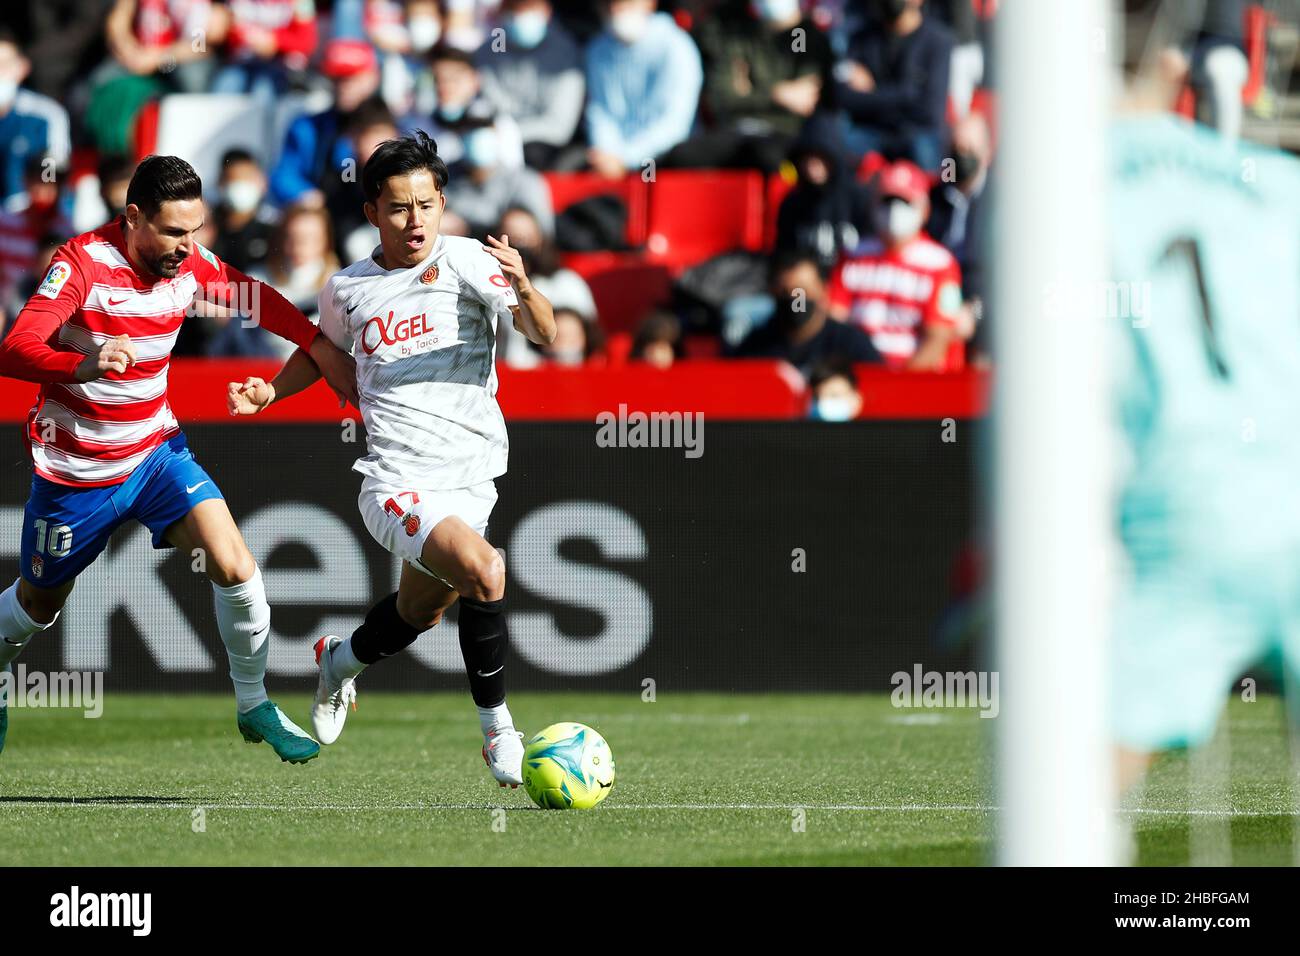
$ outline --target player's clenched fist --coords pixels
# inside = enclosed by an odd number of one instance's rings
[[[127,335],[123,334],[105,342],[98,353],[86,357],[77,368],[76,377],[79,381],[86,382],[95,380],[110,372],[123,372],[137,361],[135,346]]]
[[[274,387],[261,378],[249,377],[242,384],[233,382],[228,383],[227,399],[229,412],[232,416],[255,415],[271,404],[275,396]]]

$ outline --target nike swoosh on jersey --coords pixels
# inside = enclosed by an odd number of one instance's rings
[[[198,489],[209,482],[205,480],[193,486],[187,486],[186,488],[187,494],[192,494]]]

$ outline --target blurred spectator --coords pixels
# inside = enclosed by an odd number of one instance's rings
[[[1189,81],[1199,96],[1208,100],[1209,120],[1226,140],[1234,141],[1239,137],[1243,115],[1242,91],[1248,78],[1249,66],[1244,50],[1244,35],[1246,0],[1206,0],[1202,15],[1181,40],[1181,45],[1161,51],[1162,72],[1177,84]]]
[[[317,298],[326,281],[341,268],[335,252],[330,218],[324,210],[301,207],[289,209],[276,230],[270,255],[260,276],[310,318],[317,313]]]
[[[869,238],[842,260],[832,276],[829,297],[833,316],[863,328],[890,367],[941,371],[959,369],[963,364],[963,339],[970,333],[961,326],[961,275],[954,255],[921,231],[929,214],[929,179],[916,165],[901,160],[881,171],[875,213],[878,237]]]
[[[768,322],[749,333],[734,352],[737,357],[780,358],[792,364],[806,377],[815,365],[832,357],[852,362],[881,362],[881,357],[868,336],[858,328],[829,318],[826,284],[814,257],[796,252],[775,256],[769,270],[770,290],[775,302],[775,312]]]
[[[982,316],[985,295],[983,245],[987,215],[990,208],[988,167],[991,161],[992,149],[987,121],[980,114],[969,114],[954,126],[950,157],[944,163],[944,172],[931,194],[931,213],[927,228],[930,235],[953,254],[961,270],[962,294],[962,328],[977,330],[980,338],[979,347],[983,347],[984,330],[976,324]]]
[[[482,46],[475,57],[484,94],[500,112],[512,117],[519,128],[526,164],[535,169],[553,169],[562,151],[573,141],[582,112],[585,90],[580,48],[566,29],[554,18],[549,0],[505,0],[504,41],[500,45],[495,37]],[[578,158],[564,166],[581,165]]]
[[[814,367],[809,375],[810,399],[809,417],[813,420],[831,422],[843,422],[855,419],[861,411],[862,398],[858,390],[858,380],[851,364],[841,361],[826,361]]]
[[[46,175],[46,169],[39,156],[28,159],[22,193],[0,213],[0,308],[14,295],[22,278],[33,271],[41,238],[49,234],[71,235],[71,225],[61,208],[59,181],[54,175]]]
[[[395,0],[365,0],[361,27],[355,38],[368,39],[378,52],[381,71],[381,96],[395,115],[404,116],[412,111],[424,73],[424,56],[441,39],[442,17],[437,3],[432,0],[410,0],[406,3]],[[336,5],[334,23],[335,37],[349,35],[339,32],[341,26]]]
[[[304,70],[317,45],[317,30],[315,0],[228,0],[230,22],[226,40],[227,65],[221,68],[213,83],[213,92],[252,94],[268,105],[288,89],[290,75]]]
[[[495,165],[502,168],[522,167],[524,160],[523,148],[518,125],[510,116],[500,110],[483,94],[481,78],[471,53],[444,44],[435,48],[431,55],[432,72],[437,92],[437,105],[430,122],[419,124],[437,140],[439,154],[447,164],[454,181],[466,162],[466,137],[488,124],[498,133],[493,142],[496,154]]]
[[[50,160],[50,172],[66,170],[70,155],[69,122],[67,113],[59,103],[49,97],[21,88],[30,71],[31,63],[23,52],[17,36],[5,26],[0,26],[0,202],[11,211],[25,206],[27,201],[23,194],[25,172],[32,161]]]
[[[557,331],[555,340],[549,345],[538,347],[548,364],[572,367],[580,366],[598,358],[603,348],[603,335],[598,325],[594,322],[586,320],[576,311],[569,309],[556,309],[554,313]]]
[[[890,159],[907,158],[928,170],[937,170],[946,138],[946,110],[953,36],[942,24],[924,17],[923,0],[875,0],[878,18],[851,40],[847,59],[836,65],[832,101],[843,113],[846,147],[857,158],[875,150]]]
[[[103,82],[115,75],[129,74],[139,76],[157,75],[177,91],[188,93],[206,92],[212,79],[215,49],[224,39],[229,27],[228,7],[212,5],[211,0],[114,0],[105,24],[105,41],[111,56],[95,73],[95,83]]]
[[[553,239],[544,233],[535,215],[526,208],[514,206],[506,210],[495,230],[497,237],[508,237],[511,245],[519,250],[526,272],[532,283],[552,304],[555,309],[569,309],[579,314],[585,322],[595,323],[598,319],[594,298],[588,284],[577,272],[560,266],[558,252]],[[538,364],[538,352],[530,347],[525,336],[507,323],[498,326],[498,358],[513,367],[531,367]]]
[[[672,312],[665,310],[656,310],[642,320],[637,329],[629,357],[635,361],[641,361],[660,369],[668,369],[680,357],[682,346],[682,330],[680,321]]]
[[[44,234],[35,244],[34,253],[25,270],[17,275],[7,293],[0,297],[0,311],[10,319],[14,319],[48,273],[54,253],[70,237],[68,232],[52,232]],[[0,234],[4,231],[11,214],[0,213]],[[0,255],[0,268],[8,268],[10,261],[10,256]],[[4,248],[13,250],[8,236],[4,236]]]
[[[778,209],[776,250],[796,250],[813,255],[824,270],[828,271],[837,263],[842,252],[857,245],[863,233],[870,230],[870,190],[857,180],[852,162],[845,152],[836,130],[830,127],[822,138],[805,132],[794,145],[790,154],[799,178]]]
[[[321,71],[334,82],[334,103],[329,109],[313,115],[297,117],[289,127],[279,161],[271,174],[270,189],[273,200],[281,206],[296,204],[319,206],[326,200],[322,184],[339,177],[347,170],[352,151],[344,131],[348,115],[378,91],[380,79],[377,59],[373,50],[364,40],[331,40],[326,49]]]
[[[443,231],[480,237],[502,218],[507,209],[517,206],[529,210],[546,236],[554,235],[554,222],[549,189],[539,173],[525,166],[509,166],[502,163],[500,135],[496,127],[484,125],[464,135],[465,158],[446,186],[448,221]]]
[[[133,159],[125,156],[108,154],[102,157],[98,166],[99,195],[104,207],[104,212],[101,222],[110,222],[125,211],[127,190],[137,164]]]
[[[359,174],[377,147],[384,141],[397,138],[399,133],[395,120],[382,98],[373,97],[363,103],[347,117],[344,133],[357,175],[333,178],[325,183],[326,207],[332,220],[337,250],[342,260],[349,263],[367,257],[379,241],[378,230],[371,225],[364,212],[365,197]]]
[[[311,319],[317,314],[317,297],[326,280],[341,267],[334,252],[330,221],[324,210],[318,208],[294,207],[286,211],[272,241],[272,250],[264,267],[250,271],[250,276],[270,284]],[[264,356],[287,358],[296,348],[240,316],[209,317],[210,338],[204,350],[213,357]]]
[[[444,21],[445,27],[445,41],[449,46],[468,52],[474,51],[483,43],[489,21],[499,6],[500,0],[444,0],[446,13]]]
[[[803,123],[816,109],[825,83],[829,82],[832,57],[828,39],[812,20],[801,13],[799,0],[758,0],[737,9],[742,0],[729,0],[728,14],[704,19],[695,34],[703,60],[705,80],[703,104],[712,121],[712,130],[697,134],[672,150],[665,162],[682,167],[757,167],[770,172],[777,169]]]
[[[266,175],[252,153],[241,147],[225,152],[219,182],[219,198],[215,216],[218,234],[212,248],[219,258],[245,273],[265,261],[270,251],[273,232],[279,216],[266,201],[268,185]]]
[[[985,55],[979,36],[979,22],[976,15],[976,0],[929,0],[928,10],[946,25],[953,35],[954,43],[950,64],[949,95],[954,114],[959,119],[968,115],[974,92],[982,83],[985,75]]]
[[[513,205],[504,212],[497,227],[496,235],[508,235],[512,246],[519,250],[529,278],[555,308],[570,308],[578,312],[587,320],[597,320],[595,301],[588,284],[578,273],[560,265],[559,254],[552,237],[547,234],[535,214],[528,208]]]
[[[607,26],[588,46],[586,128],[590,148],[586,157],[591,167],[603,176],[615,178],[658,158],[689,137],[694,121],[703,79],[700,57],[693,40],[665,13],[655,12],[656,0],[609,0]]]
[[[3,19],[19,38],[32,65],[27,84],[29,88],[58,100],[75,116],[78,108],[72,98],[74,89],[102,62],[104,55],[104,15],[110,0],[30,0],[26,3],[12,2],[5,5]]]

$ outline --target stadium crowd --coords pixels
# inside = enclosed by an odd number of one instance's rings
[[[421,127],[435,137],[451,171],[443,233],[507,235],[556,309],[561,329],[553,346],[539,350],[508,328],[499,335],[499,360],[514,366],[642,361],[662,367],[694,355],[783,357],[800,370],[818,395],[813,412],[829,418],[856,411],[853,362],[879,362],[898,369],[950,370],[987,361],[982,225],[994,148],[987,37],[997,0],[287,0],[50,0],[31,7],[0,33],[0,303],[6,327],[38,284],[60,242],[121,212],[133,164],[151,146],[150,105],[174,94],[234,94],[282,119],[272,143],[254,135],[223,147],[202,242],[243,271],[270,282],[309,315],[330,273],[370,252],[378,233],[365,219],[356,171],[381,141]],[[665,170],[751,170],[762,176],[767,227],[759,242],[673,258],[627,228],[630,211],[619,182],[646,183],[660,204],[675,202]],[[176,354],[218,356],[275,355],[285,343],[247,323],[205,316],[187,325]],[[593,292],[592,254],[617,251],[625,262],[665,263],[669,281],[635,303]],[[559,208],[555,183],[568,177],[606,182]],[[1215,77],[1237,66],[1218,57]]]

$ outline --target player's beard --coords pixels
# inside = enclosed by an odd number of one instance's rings
[[[148,264],[151,272],[163,278],[174,278],[179,272],[180,268],[184,261],[185,256],[178,253],[171,253],[154,258]]]

